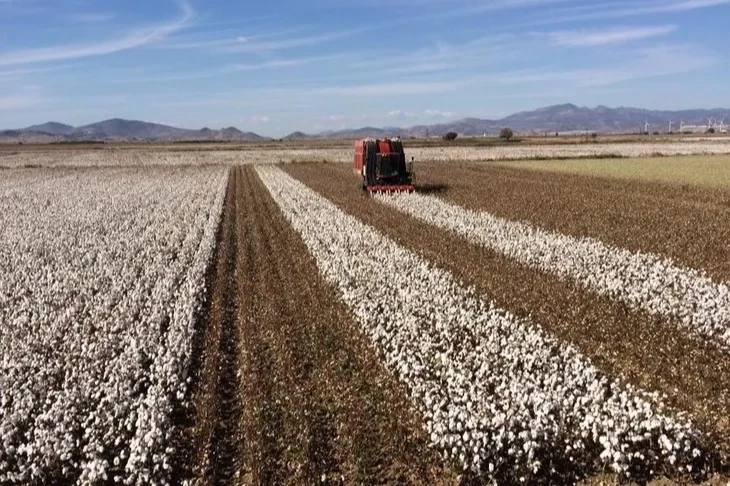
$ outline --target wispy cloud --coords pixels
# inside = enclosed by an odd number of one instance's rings
[[[187,72],[180,72],[167,74],[161,73],[153,73],[138,71],[134,74],[127,71],[114,78],[110,84],[129,84],[160,83],[182,81],[189,81],[215,78],[234,75],[237,73],[272,70],[283,70],[313,64],[339,60],[345,58],[347,54],[334,54],[336,55],[293,58],[283,58],[253,63],[233,63],[217,68]]]
[[[366,29],[355,29],[345,31],[333,32],[317,35],[288,38],[262,42],[258,41],[246,41],[222,46],[217,50],[227,53],[259,53],[313,46],[342,39],[353,36],[364,31]]]
[[[21,50],[0,54],[0,66],[18,65],[66,60],[105,55],[146,45],[160,40],[171,34],[184,28],[193,19],[195,12],[187,2],[180,2],[181,12],[177,19],[163,24],[148,28],[137,30],[119,39],[92,44],[59,46],[43,48]]]
[[[593,47],[614,44],[619,44],[648,39],[667,35],[675,31],[677,26],[669,25],[662,26],[620,27],[598,30],[582,30],[549,32],[541,35],[543,35],[550,39],[551,43],[556,46],[585,47]]]
[[[463,83],[458,81],[448,82],[431,82],[425,81],[399,82],[376,83],[347,86],[334,86],[319,88],[311,91],[312,94],[346,96],[390,96],[399,95],[401,96],[423,94],[442,93],[449,92],[458,89]]]
[[[321,62],[340,60],[348,57],[347,54],[342,53],[333,55],[293,58],[277,59],[256,63],[236,63],[231,65],[230,68],[235,71],[250,71],[270,69],[279,69],[306,65]]]
[[[730,4],[730,0],[654,0],[641,3],[635,1],[620,3],[613,2],[582,7],[569,6],[552,12],[535,20],[516,23],[510,27],[514,28],[598,20],[603,20],[658,15],[663,14],[667,15],[721,6]]]
[[[730,4],[730,0],[679,0],[663,7],[665,11],[673,11],[678,12],[698,9]]]
[[[569,85],[583,87],[606,86],[632,80],[674,75],[696,71],[716,65],[719,61],[716,57],[691,46],[681,45],[665,45],[637,49],[632,55],[621,62],[598,67],[552,70],[528,70],[520,72],[504,73],[492,78],[502,83],[543,83],[558,82],[565,86]]]
[[[66,65],[61,66],[56,66],[41,68],[9,69],[11,70],[5,69],[0,72],[0,83],[15,82],[22,80],[26,80],[37,74],[43,74],[68,69],[72,66]]]
[[[101,23],[110,21],[116,18],[116,14],[109,12],[86,12],[84,13],[75,13],[67,14],[63,17],[67,20],[74,23]]]
[[[283,29],[264,33],[248,34],[244,34],[241,29],[229,29],[224,32],[217,31],[215,36],[206,35],[202,37],[198,35],[184,37],[179,35],[170,37],[164,42],[160,42],[154,46],[158,49],[182,49],[186,50],[195,49],[203,49],[218,48],[228,46],[234,46],[245,43],[258,42],[262,40],[267,39],[287,36],[305,30],[301,27]],[[223,33],[228,33],[228,36],[222,36]]]

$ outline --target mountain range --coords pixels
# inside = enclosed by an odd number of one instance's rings
[[[516,132],[535,133],[571,132],[580,131],[606,133],[634,133],[644,130],[647,124],[650,131],[669,132],[669,121],[673,122],[672,130],[678,132],[681,121],[688,125],[707,125],[711,119],[718,123],[726,118],[730,126],[730,109],[719,108],[713,109],[696,109],[676,111],[651,110],[625,107],[615,108],[600,106],[594,108],[580,107],[573,104],[562,104],[514,114],[501,119],[494,120],[474,118],[466,118],[433,125],[421,125],[402,128],[377,128],[371,127],[324,132],[309,137],[322,138],[358,138],[367,136],[380,137],[391,135],[399,135],[403,137],[427,137],[452,132],[465,136],[497,135],[502,128],[509,127]],[[290,137],[299,139],[308,137],[301,132],[297,132]]]
[[[297,131],[283,138],[288,140],[377,137],[398,135],[402,137],[420,137],[437,136],[452,131],[465,136],[496,135],[501,128],[508,127],[517,132],[528,133],[544,133],[578,131],[585,131],[605,133],[628,133],[642,131],[647,123],[650,131],[666,132],[669,128],[669,122],[673,121],[673,129],[678,132],[680,122],[687,124],[706,125],[711,118],[718,122],[727,116],[730,125],[730,109],[697,109],[678,111],[649,110],[636,108],[580,107],[573,104],[562,104],[514,114],[498,120],[468,118],[432,125],[422,125],[407,127],[367,127],[309,134]],[[198,130],[183,129],[159,124],[130,120],[112,119],[80,127],[76,127],[56,122],[51,122],[20,129],[0,131],[0,142],[131,141],[260,141],[268,139],[252,132],[243,132],[234,127],[216,130],[205,128]]]
[[[0,131],[0,141],[56,142],[91,141],[258,141],[267,140],[266,138],[251,132],[243,132],[234,127],[215,130],[208,128],[197,130],[183,129],[160,124],[131,120],[111,119],[93,124],[77,127],[56,122],[49,122],[20,129]]]

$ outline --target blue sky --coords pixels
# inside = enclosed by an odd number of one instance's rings
[[[406,126],[472,116],[492,118],[552,104],[570,102],[582,105],[632,106],[665,109],[730,107],[730,32],[730,0],[647,0],[582,2],[571,0],[277,0],[247,2],[228,0],[0,0],[0,128],[15,128],[51,120],[78,125],[118,116],[191,128],[232,126],[276,137],[298,129],[309,132],[359,126]]]

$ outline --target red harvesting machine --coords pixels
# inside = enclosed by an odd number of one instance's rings
[[[396,138],[380,140],[369,138],[356,141],[355,148],[353,172],[362,176],[362,188],[370,193],[414,192],[412,163],[407,165],[402,141]]]

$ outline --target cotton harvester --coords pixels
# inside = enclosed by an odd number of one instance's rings
[[[412,163],[407,165],[402,141],[396,138],[380,140],[369,138],[356,141],[355,148],[353,172],[362,176],[362,188],[369,193],[411,192],[415,190],[413,184],[413,172]]]

